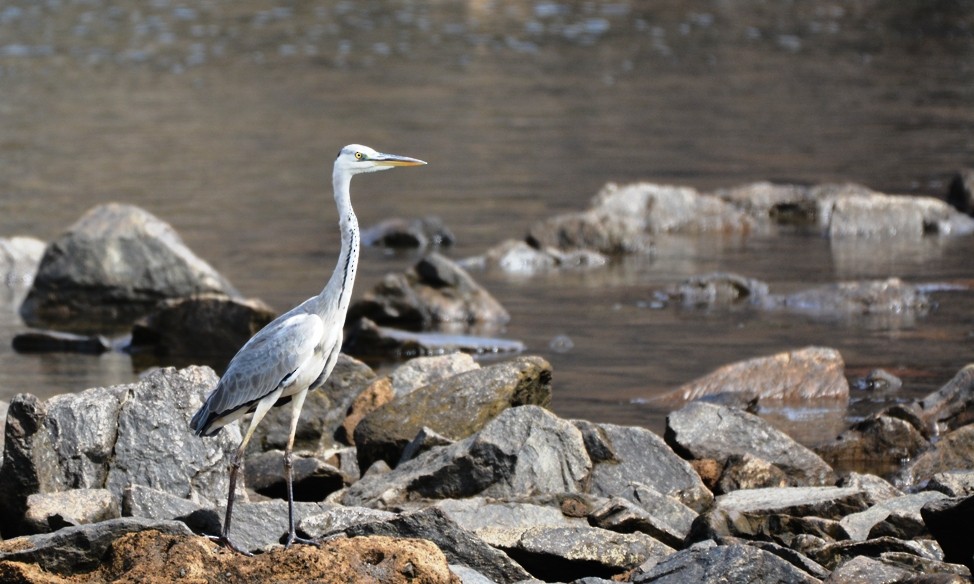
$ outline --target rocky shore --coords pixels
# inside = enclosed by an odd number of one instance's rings
[[[204,537],[219,532],[228,488],[227,463],[241,436],[237,424],[206,440],[192,435],[188,421],[218,377],[209,366],[152,369],[132,384],[88,389],[43,400],[24,392],[6,405],[0,499],[0,582],[489,582],[664,583],[701,582],[970,582],[974,553],[968,527],[974,519],[974,366],[967,366],[924,399],[895,402],[842,428],[834,440],[809,449],[773,425],[760,413],[780,405],[844,407],[850,400],[849,377],[838,349],[808,346],[725,366],[655,399],[669,414],[661,435],[645,428],[561,418],[549,410],[558,375],[544,358],[524,353],[520,344],[402,330],[460,323],[467,331],[508,321],[510,314],[466,271],[486,264],[521,273],[567,268],[597,268],[620,254],[655,253],[655,233],[737,233],[791,228],[796,224],[832,239],[971,235],[974,221],[938,200],[887,196],[854,186],[752,185],[715,193],[645,184],[606,187],[587,211],[551,218],[531,228],[528,236],[461,263],[432,252],[402,274],[390,274],[353,307],[361,351],[400,355],[402,364],[382,376],[355,357],[343,355],[326,386],[308,397],[298,430],[294,469],[299,533],[319,544],[282,549],[287,520],[282,463],[288,412],[271,411],[251,442],[231,536],[255,557],[239,556]],[[28,323],[74,330],[19,339],[30,351],[88,347],[165,355],[228,355],[274,314],[260,300],[248,299],[183,245],[173,229],[136,207],[112,205],[95,208],[46,248],[26,238],[4,241],[9,278],[34,280],[20,313]],[[931,309],[926,287],[890,280],[842,283],[782,295],[741,274],[703,275],[658,293],[658,300],[688,306],[745,303],[758,309],[817,315],[854,314],[920,318]],[[89,326],[95,319],[131,333],[131,339],[93,344]],[[855,384],[874,391],[900,382],[888,372],[876,371]],[[479,363],[469,353],[503,351],[511,357]],[[386,231],[375,241],[403,239]]]

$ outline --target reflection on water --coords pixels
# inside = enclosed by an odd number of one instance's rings
[[[339,243],[327,180],[333,153],[345,143],[360,142],[431,161],[421,172],[372,177],[353,186],[353,198],[363,226],[394,216],[439,215],[458,238],[453,257],[472,256],[557,212],[581,209],[607,181],[651,180],[709,189],[768,179],[813,183],[854,181],[888,192],[941,195],[951,173],[968,164],[974,147],[974,17],[952,2],[696,3],[661,0],[418,3],[405,0],[282,3],[154,0],[150,2],[10,0],[0,10],[0,236],[23,234],[51,239],[94,204],[117,200],[140,205],[173,225],[189,245],[244,292],[284,309],[317,292],[332,267]],[[903,397],[919,395],[942,384],[971,358],[971,295],[938,292],[936,310],[914,323],[886,328],[753,311],[654,309],[653,291],[689,276],[723,269],[763,280],[782,293],[841,280],[897,276],[914,283],[970,278],[969,239],[895,243],[828,242],[815,233],[774,237],[658,239],[655,256],[627,258],[602,269],[523,278],[494,272],[474,273],[513,315],[505,333],[552,361],[555,369],[555,409],[562,415],[661,428],[662,413],[643,409],[641,399],[674,387],[728,362],[812,344],[839,348],[852,376],[880,366],[906,379]],[[0,400],[23,390],[45,395],[131,380],[136,374],[127,356],[18,356],[8,342],[21,327],[13,303],[0,303]],[[416,255],[363,252],[358,294],[389,272],[414,264]],[[850,411],[857,416],[878,404],[857,398]]]

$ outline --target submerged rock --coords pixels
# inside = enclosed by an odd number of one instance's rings
[[[397,218],[388,219],[362,230],[361,238],[364,245],[394,248],[425,248],[433,246],[440,246],[444,247],[452,245],[455,241],[454,235],[443,223],[439,217],[431,216],[412,220]]]
[[[357,320],[346,333],[343,349],[349,353],[360,357],[407,358],[442,355],[459,351],[475,355],[510,353],[517,353],[525,350],[525,346],[521,341],[470,335],[450,334],[438,332],[421,333],[380,326],[364,317]]]
[[[91,209],[63,235],[48,245],[31,288],[19,312],[28,325],[88,328],[127,325],[148,312],[161,300],[210,293],[239,296],[234,287],[210,266],[187,248],[173,228],[142,209],[130,205],[108,204]]]
[[[112,350],[112,342],[102,335],[85,335],[73,333],[56,331],[31,331],[15,335],[12,344],[14,350],[21,353],[36,353],[65,352],[89,354],[100,354]]]

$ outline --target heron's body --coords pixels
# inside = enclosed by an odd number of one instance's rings
[[[221,541],[235,549],[228,538],[237,471],[242,462],[245,449],[256,427],[270,408],[290,397],[292,412],[289,438],[285,451],[285,466],[289,505],[289,535],[287,545],[296,540],[293,513],[293,496],[291,486],[291,454],[299,414],[308,391],[318,388],[325,382],[336,364],[341,347],[344,322],[348,309],[357,268],[360,242],[358,225],[350,200],[349,189],[351,178],[356,174],[400,166],[426,164],[416,159],[379,153],[359,144],[344,147],[336,160],[333,175],[333,185],[341,232],[341,250],[335,270],[321,292],[271,322],[247,342],[232,359],[218,384],[192,419],[191,426],[198,435],[211,436],[226,425],[250,412],[254,414],[232,462],[227,510]]]

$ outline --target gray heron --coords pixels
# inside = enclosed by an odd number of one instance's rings
[[[229,534],[238,471],[243,462],[246,447],[260,421],[272,407],[291,401],[290,430],[284,456],[284,469],[287,487],[289,532],[285,548],[296,542],[311,543],[296,537],[292,480],[292,452],[299,415],[308,392],[321,386],[327,379],[335,366],[342,344],[344,323],[349,306],[357,267],[360,243],[359,226],[351,204],[349,186],[354,175],[405,166],[424,165],[423,161],[408,157],[381,153],[365,146],[354,144],[342,148],[334,164],[332,179],[341,235],[341,246],[336,268],[321,292],[280,316],[263,328],[236,353],[215,388],[192,418],[191,427],[198,436],[213,436],[224,426],[252,412],[252,417],[231,462],[226,513],[221,535],[212,538],[239,553],[250,554],[232,543]]]

